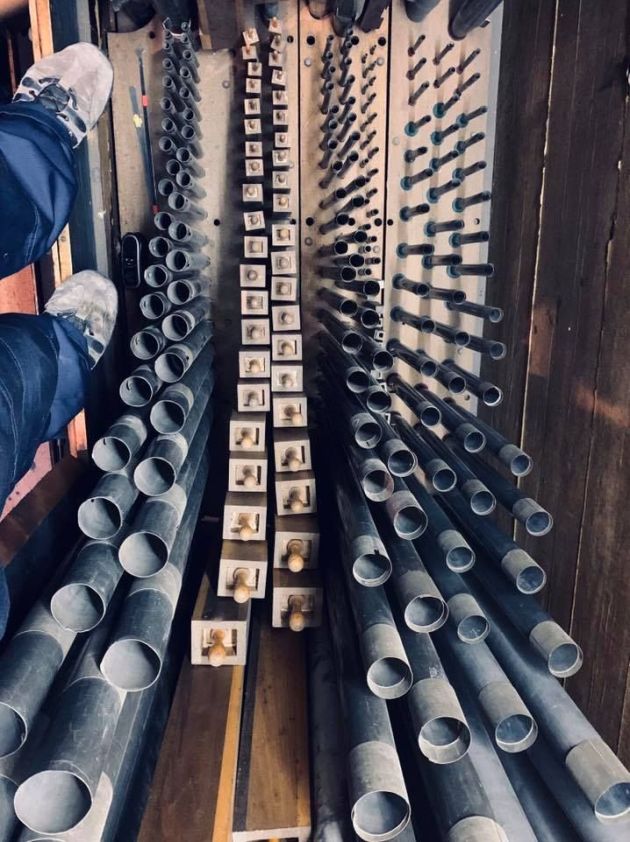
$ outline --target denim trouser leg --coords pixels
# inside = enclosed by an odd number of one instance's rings
[[[13,274],[49,251],[68,219],[76,193],[76,180],[74,155],[69,136],[60,120],[38,104],[21,102],[0,106],[0,279]]]
[[[80,331],[63,319],[48,315],[0,314],[0,511],[15,484],[31,466],[36,451],[40,444],[54,437],[84,405],[90,375],[89,360],[86,342]],[[5,577],[0,566],[0,639],[5,629],[9,606]]]

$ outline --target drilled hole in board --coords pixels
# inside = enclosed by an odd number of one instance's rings
[[[382,226],[382,221],[380,218],[376,218],[378,219],[375,219],[375,225],[378,227]]]
[[[296,219],[292,218],[290,221],[291,226],[292,225],[296,225],[297,223]]]
[[[289,43],[293,43],[294,41],[294,36],[292,35],[288,35],[287,38],[287,42]]]
[[[387,44],[387,40],[385,37],[381,36],[378,40],[378,42],[379,46],[383,47]]]
[[[314,219],[310,216],[306,218],[305,222],[306,226],[311,227],[314,223]]]
[[[393,219],[387,219],[387,224],[388,226],[392,226],[394,224]]]
[[[155,39],[156,35],[155,32],[151,31],[148,34],[149,39]]]
[[[216,218],[213,220],[213,224],[216,226],[220,226],[221,222],[220,219]]]
[[[316,40],[314,36],[312,35],[308,35],[306,39],[306,43],[310,46],[314,45]]]

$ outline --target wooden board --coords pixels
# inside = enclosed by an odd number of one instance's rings
[[[244,667],[237,666],[212,669],[192,666],[184,661],[180,676],[147,806],[137,842],[152,842],[185,838],[187,842],[230,842],[231,824],[244,680]]]
[[[310,835],[310,796],[305,637],[287,630],[271,629],[268,620],[260,622],[258,611],[252,618],[250,651],[241,743],[239,754],[232,842],[246,842],[250,840],[291,839],[306,842]]]

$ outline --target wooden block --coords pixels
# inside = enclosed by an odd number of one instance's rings
[[[256,613],[252,621],[251,644],[238,767],[232,838],[233,842],[246,842],[272,839],[305,842],[310,838],[310,797],[306,665],[304,637],[269,628],[268,623],[259,628]]]
[[[267,493],[260,493],[228,492],[225,500],[222,536],[224,540],[261,541],[265,539],[267,508]]]
[[[258,453],[249,453],[239,451],[230,453],[229,464],[228,491],[239,491],[248,493],[266,491],[267,485],[267,471],[268,461],[266,452]]]
[[[306,429],[302,428],[294,428],[290,429],[274,429],[274,460],[276,473],[282,473],[304,471],[308,471],[312,469],[310,441]]]
[[[278,251],[272,252],[270,256],[271,262],[271,267],[272,275],[295,275],[297,272],[296,251],[287,249],[283,251]],[[274,180],[278,180],[286,173],[276,172],[274,175]]]
[[[241,291],[241,314],[244,316],[264,316],[268,315],[269,307],[269,294],[267,290],[260,290],[246,289]]]
[[[229,450],[235,452],[262,452],[265,448],[266,415],[262,413],[241,413],[233,412],[229,424]]]
[[[317,509],[315,477],[313,471],[302,471],[289,475],[281,474],[275,478],[276,498],[276,510],[279,515],[304,514],[315,513]]]
[[[264,288],[266,285],[266,275],[265,266],[261,264],[240,264],[240,287]]]
[[[294,631],[298,632],[307,627],[313,627],[321,625],[323,598],[323,591],[318,574],[314,571],[303,571],[299,573],[292,573],[288,570],[274,569],[273,577],[272,625],[277,628],[287,627]]]
[[[298,363],[274,363],[271,367],[271,389],[273,393],[282,392],[291,392],[302,391],[303,387],[303,366]]]
[[[253,379],[237,382],[237,408],[239,412],[268,412],[271,408],[271,401],[270,384],[268,380],[256,380]]]
[[[282,276],[273,276],[271,280],[271,301],[296,302],[298,295],[298,281],[296,277]]]
[[[185,838],[187,842],[227,842],[231,839],[233,811],[242,710],[245,668],[241,666],[231,666],[216,671],[191,666],[186,659],[183,664],[137,842]]]
[[[191,621],[191,663],[196,665],[227,666],[246,663],[248,633],[251,608],[249,600],[244,604],[239,604],[232,599],[218,596],[212,589],[207,575],[204,575],[198,594]]]
[[[272,334],[271,341],[271,356],[273,361],[292,362],[302,360],[302,337],[301,333],[283,333],[281,334]]]
[[[299,572],[303,569],[310,569],[318,566],[319,556],[319,526],[316,516],[297,516],[285,517],[275,516],[273,567],[283,569],[291,569],[291,572]]]
[[[305,394],[295,394],[287,395],[274,395],[272,399],[273,415],[273,427],[300,427],[307,426],[308,419],[307,414],[307,399]]]
[[[265,596],[268,561],[268,549],[265,541],[242,542],[229,540],[223,542],[219,567],[217,591],[218,596],[229,596],[236,602],[243,604],[253,598],[262,600]]]
[[[270,332],[269,319],[265,318],[253,318],[249,317],[241,319],[241,341],[243,345],[266,345],[270,344]]]

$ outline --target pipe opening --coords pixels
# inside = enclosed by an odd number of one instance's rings
[[[467,753],[471,740],[470,731],[466,723],[453,717],[441,716],[427,722],[420,730],[418,738],[419,747],[422,752],[431,762],[439,764],[447,764],[457,761]]]
[[[415,471],[417,464],[417,460],[413,452],[403,445],[397,450],[390,454],[387,461],[388,470],[395,476],[402,477],[408,476]]]
[[[128,405],[134,407],[141,407],[146,405],[151,399],[153,395],[153,390],[150,383],[141,376],[130,376],[125,380],[121,386],[121,399]]]
[[[132,340],[132,351],[137,358],[143,360],[150,360],[161,350],[161,346],[157,337],[149,331],[143,330],[135,334]]]
[[[409,820],[410,812],[409,806],[405,799],[396,793],[382,791],[368,792],[356,801],[352,810],[352,822],[357,833],[362,839],[371,841],[392,838],[402,831]]]
[[[529,474],[533,466],[533,461],[526,453],[520,453],[513,458],[510,462],[510,470],[513,475],[521,477]]]
[[[429,334],[433,333],[435,329],[435,322],[427,317],[423,321],[420,327],[420,332],[422,333]]]
[[[367,280],[364,282],[363,291],[364,295],[371,297],[378,295],[380,292],[380,283],[375,280]]]
[[[490,626],[486,618],[480,615],[472,615],[463,619],[457,626],[457,634],[459,639],[468,644],[472,644],[480,642],[485,639],[490,630]]]
[[[370,384],[370,379],[368,374],[364,370],[356,368],[358,369],[353,369],[347,372],[346,377],[346,384],[350,391],[354,393],[361,393],[367,390]]]
[[[166,434],[179,432],[182,428],[186,420],[186,414],[181,406],[177,403],[173,401],[164,399],[155,404],[151,410],[150,419],[152,425],[157,432],[161,434]]]
[[[474,566],[475,560],[475,555],[471,548],[465,545],[450,548],[446,555],[446,563],[448,568],[455,572],[467,572]]]
[[[376,310],[366,309],[361,312],[360,322],[367,329],[372,329],[378,327],[380,323],[380,317]]]
[[[168,255],[167,262],[167,267],[175,271],[184,271],[188,266],[188,256],[186,252],[179,250],[174,250]]]
[[[502,399],[502,391],[498,387],[494,386],[489,386],[484,389],[482,393],[482,399],[485,404],[489,406],[495,406],[499,404]]]
[[[157,679],[161,670],[162,663],[158,653],[141,640],[126,639],[117,641],[110,645],[103,658],[101,668],[108,681],[118,688],[128,691],[142,691],[151,686]]]
[[[184,210],[187,203],[186,197],[183,194],[175,193],[170,195],[170,204],[173,209],[181,211]]]
[[[80,506],[78,512],[78,520],[81,531],[91,539],[104,540],[114,537],[121,528],[123,519],[121,511],[113,501],[107,498],[94,497],[86,499]]]
[[[386,350],[377,350],[372,357],[372,364],[375,369],[379,371],[389,371],[393,367],[394,361],[392,355]]]
[[[166,268],[160,264],[156,264],[147,268],[145,275],[145,279],[148,285],[155,288],[159,288],[165,285],[169,279],[169,274]]]
[[[159,457],[150,457],[143,460],[136,468],[134,474],[134,481],[139,491],[148,496],[156,496],[164,493],[172,487],[176,479],[176,473],[172,465],[166,459]]]
[[[524,524],[527,532],[533,536],[541,536],[547,534],[551,529],[553,525],[553,520],[550,514],[543,510],[534,512],[527,517]]]
[[[524,714],[514,714],[507,717],[498,723],[495,729],[495,740],[498,747],[504,751],[510,753],[515,753],[523,751],[530,747],[536,739],[538,731],[536,723],[532,717]]]
[[[476,453],[484,449],[486,442],[485,436],[480,431],[470,431],[464,436],[463,443],[464,448],[467,452]]]
[[[353,576],[357,582],[366,587],[375,587],[383,584],[389,579],[392,569],[391,561],[387,557],[376,552],[372,553],[365,553],[358,557],[355,561],[352,568]]]
[[[420,373],[424,376],[433,378],[437,373],[438,369],[438,365],[433,361],[423,361],[420,368]]]
[[[367,407],[371,412],[383,413],[387,412],[391,407],[391,398],[389,393],[377,388],[372,391],[368,396],[366,401]]]
[[[75,775],[69,772],[53,770],[45,770],[31,776],[18,787],[15,798],[15,810],[20,821],[28,827],[39,833],[61,833],[70,830],[84,818],[92,806],[92,798],[87,785]]]
[[[124,569],[132,575],[141,578],[145,578],[159,572],[167,562],[169,551],[164,541],[157,535],[146,532],[138,532],[128,536],[121,545],[119,552],[120,562]]]
[[[174,224],[172,231],[172,236],[174,240],[180,241],[184,241],[188,239],[189,233],[189,226],[185,223],[179,222]]]
[[[422,424],[427,427],[432,427],[437,425],[441,420],[441,414],[438,408],[433,406],[429,406],[422,409],[420,413],[419,418]]]
[[[171,383],[177,382],[185,374],[186,370],[185,364],[178,354],[169,352],[165,352],[162,356],[157,359],[155,365],[155,369],[156,373],[161,380]]]
[[[111,472],[124,469],[128,464],[131,458],[131,452],[127,444],[121,439],[111,436],[105,436],[97,441],[94,446],[92,453],[93,462],[104,472]]]
[[[159,230],[166,231],[171,223],[172,221],[172,217],[170,213],[163,211],[159,211],[154,217],[154,223]]]
[[[358,305],[354,300],[350,299],[345,299],[340,302],[339,308],[339,312],[343,315],[352,316],[356,314],[358,310]]]
[[[404,613],[404,618],[407,625],[414,631],[428,633],[438,629],[445,623],[448,616],[448,609],[444,601],[437,597],[429,595],[419,595],[409,602]]]
[[[443,493],[450,491],[456,486],[456,476],[453,470],[449,466],[436,470],[432,477],[432,484],[437,491]]]
[[[187,318],[179,314],[173,314],[165,319],[162,325],[162,330],[168,339],[174,341],[180,341],[186,338],[192,329]]]
[[[412,674],[409,665],[399,658],[390,656],[378,659],[370,666],[367,672],[367,683],[371,690],[381,698],[392,699],[402,697],[409,689],[412,682]]]
[[[489,490],[480,490],[474,492],[470,497],[469,503],[472,511],[479,516],[486,516],[492,512],[497,504],[494,496]]]
[[[375,421],[370,421],[361,424],[354,433],[356,443],[361,447],[368,449],[376,446],[381,441],[381,430],[379,425]]]
[[[4,702],[0,702],[0,758],[5,757],[15,752],[22,746],[26,739],[27,733],[27,726],[24,720],[16,710]]]
[[[466,299],[466,293],[462,290],[453,290],[451,296],[451,301],[455,304],[459,304],[463,303]]]
[[[342,347],[347,353],[356,354],[360,351],[363,344],[363,341],[359,333],[349,332],[343,335],[341,342]]]
[[[569,677],[577,673],[581,667],[583,662],[583,653],[581,648],[574,642],[568,642],[556,646],[549,654],[547,662],[549,672],[557,678],[562,678]]]
[[[364,475],[361,483],[365,496],[370,500],[374,502],[381,502],[391,497],[394,489],[394,483],[393,479],[387,470],[383,468],[376,467],[367,471]]]
[[[393,525],[397,535],[402,538],[408,540],[413,540],[421,535],[427,527],[427,518],[425,512],[417,506],[409,504],[400,508],[393,518]]]
[[[175,281],[169,286],[167,294],[172,303],[179,305],[188,303],[193,298],[193,292],[189,284],[184,281]]]
[[[521,593],[530,594],[534,594],[541,590],[545,583],[546,579],[546,575],[543,569],[535,563],[519,572],[516,579],[516,584],[517,588]]]
[[[489,348],[489,354],[491,358],[496,360],[501,359],[505,357],[507,352],[506,346],[500,342],[493,342]]]
[[[163,237],[156,237],[152,239],[151,243],[153,247],[153,254],[158,257],[165,257],[168,253],[170,249],[170,244],[167,238]]]
[[[597,799],[594,806],[595,816],[604,823],[616,821],[625,817],[630,813],[630,783],[626,782],[621,782],[614,784],[602,793]]]
[[[159,295],[148,294],[141,299],[140,306],[143,314],[147,319],[154,320],[163,316],[166,311],[166,303]]]
[[[452,394],[459,394],[463,393],[466,389],[466,382],[464,378],[458,375],[455,375],[449,379],[448,387],[448,391]]]
[[[466,347],[470,342],[470,336],[467,332],[463,331],[457,331],[454,335],[454,344],[459,347]]]
[[[64,628],[78,633],[89,631],[99,624],[105,614],[107,608],[102,599],[94,589],[87,584],[73,583],[62,587],[52,596],[50,606],[51,612],[57,622]]]

